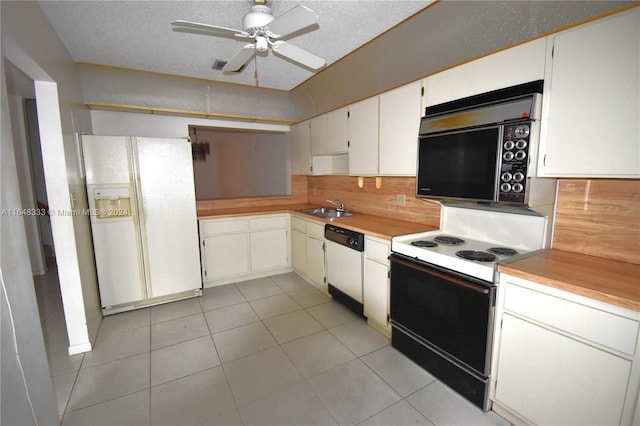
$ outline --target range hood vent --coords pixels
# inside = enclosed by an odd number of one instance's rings
[[[481,94],[445,103],[427,107],[420,128],[420,134],[425,134],[484,125],[502,123],[525,118],[536,120],[536,106],[543,89],[543,80],[537,81]]]

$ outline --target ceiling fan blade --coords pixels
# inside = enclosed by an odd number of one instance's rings
[[[277,41],[272,43],[272,49],[274,52],[291,60],[314,70],[319,69],[326,65],[326,59],[309,52],[305,50],[283,41]]]
[[[251,59],[255,54],[255,47],[253,43],[247,44],[233,56],[231,60],[222,68],[222,71],[227,72],[239,72]]]
[[[318,19],[317,15],[311,10],[304,6],[300,5],[291,9],[273,20],[266,26],[272,39],[283,37],[317,23]]]
[[[246,31],[212,25],[193,22],[181,20],[170,22],[174,27],[174,31],[188,32],[188,30],[195,30],[201,34],[205,32],[212,33],[209,35],[218,35],[243,38],[249,38],[250,36]]]

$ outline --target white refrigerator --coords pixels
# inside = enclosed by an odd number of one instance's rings
[[[83,135],[82,145],[95,258],[103,314],[106,315],[185,298],[202,295],[202,289],[191,144],[186,139],[174,139]]]

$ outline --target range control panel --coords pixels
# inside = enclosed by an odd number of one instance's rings
[[[529,159],[529,144],[531,129],[531,121],[526,121],[504,125],[501,152],[501,162],[499,182],[499,196],[498,201],[502,202],[517,203],[525,203],[525,197],[527,170]]]

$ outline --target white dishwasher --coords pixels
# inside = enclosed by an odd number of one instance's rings
[[[364,234],[335,226],[330,224],[325,224],[327,282],[329,293],[336,299],[358,314],[363,316],[363,268]]]

